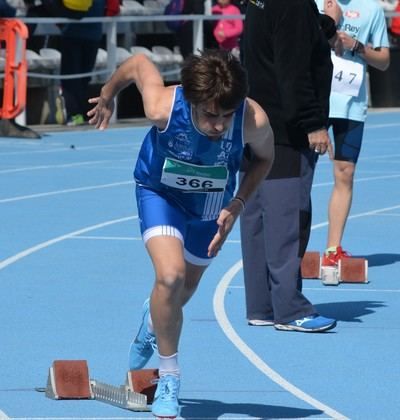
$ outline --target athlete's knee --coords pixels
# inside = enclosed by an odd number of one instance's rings
[[[341,185],[346,186],[351,186],[353,183],[355,169],[355,165],[353,163],[349,162],[337,162],[336,160],[335,165],[335,180],[336,184],[340,183]]]
[[[183,268],[177,267],[170,267],[167,269],[165,269],[157,274],[156,283],[156,287],[161,291],[168,294],[174,294],[177,292],[182,292],[184,288],[185,284],[185,272]]]

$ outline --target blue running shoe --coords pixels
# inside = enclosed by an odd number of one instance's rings
[[[159,418],[176,418],[179,414],[179,407],[178,396],[180,385],[180,378],[176,376],[172,375],[160,376],[152,405],[152,411],[153,415]]]
[[[331,329],[336,326],[336,320],[324,317],[317,314],[315,314],[290,322],[286,324],[275,324],[275,328],[278,330],[290,331],[311,332],[323,332]]]
[[[134,370],[141,369],[149,360],[157,348],[155,335],[148,331],[148,322],[150,311],[150,300],[148,299],[144,302],[142,312],[143,310],[142,322],[138,333],[135,339],[131,344],[129,354],[129,366],[130,370]]]

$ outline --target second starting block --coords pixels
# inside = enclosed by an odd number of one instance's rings
[[[315,251],[305,252],[301,265],[301,273],[303,278],[308,279],[321,279],[324,285],[337,285],[340,283],[368,283],[368,261],[364,258],[348,257],[340,259],[337,267],[335,266],[322,266],[322,259],[319,253]]]
[[[45,395],[49,398],[58,400],[87,399],[93,399],[125,409],[133,411],[150,411],[148,404],[152,403],[158,378],[158,369],[150,369],[132,370],[128,372],[125,385],[115,386],[101,382],[95,379],[90,379],[88,365],[86,360],[55,360],[49,370],[47,385],[45,391]]]

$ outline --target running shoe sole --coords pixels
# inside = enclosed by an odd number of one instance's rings
[[[334,321],[333,323],[324,326],[313,328],[309,328],[298,326],[286,324],[275,324],[275,329],[282,331],[289,331],[308,332],[312,333],[315,332],[322,332],[327,331],[334,328],[338,322]]]

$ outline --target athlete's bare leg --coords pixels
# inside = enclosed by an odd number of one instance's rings
[[[207,266],[201,267],[186,263],[184,259],[182,242],[177,238],[169,236],[157,236],[148,240],[146,245],[154,266],[156,279],[151,296],[151,317],[156,337],[159,354],[167,356],[177,353],[183,318],[182,307],[191,297],[196,289],[202,274],[205,270]]]
[[[328,208],[328,217],[329,223],[327,248],[341,245],[346,222],[351,208],[353,192],[353,183],[355,168],[355,164],[351,162],[341,161],[334,160],[334,177],[335,181]]]

